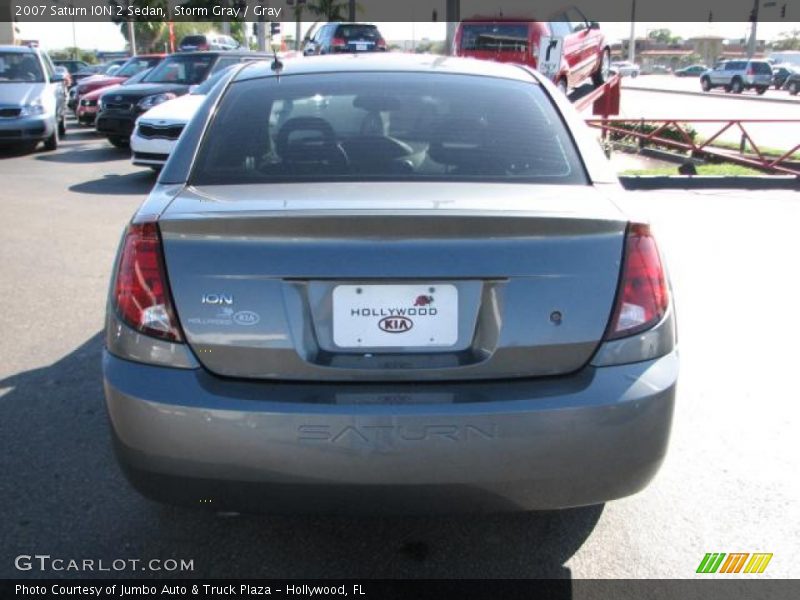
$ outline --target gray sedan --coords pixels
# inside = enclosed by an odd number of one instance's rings
[[[145,495],[164,502],[221,510],[281,512],[405,512],[550,509],[601,503],[638,492],[654,477],[667,451],[678,371],[674,310],[666,273],[649,226],[625,217],[614,200],[623,193],[595,140],[567,100],[547,80],[525,67],[484,61],[400,54],[250,63],[238,68],[213,90],[185,130],[153,190],[124,232],[110,287],[103,366],[107,406],[117,458],[132,484]]]

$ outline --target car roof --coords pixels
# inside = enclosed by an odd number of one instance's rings
[[[263,57],[272,56],[264,52],[255,52],[244,50],[213,50],[211,51],[197,51],[183,52],[167,55],[167,58],[178,57],[203,56],[216,55],[230,57],[246,56]]]
[[[305,74],[352,72],[420,72],[474,75],[519,80],[529,82],[537,81],[536,76],[530,70],[518,65],[481,60],[472,58],[450,57],[430,54],[382,53],[366,53],[362,54],[333,55],[286,59],[282,61],[283,66],[279,73],[282,76]],[[277,74],[272,69],[272,61],[263,60],[246,64],[236,75],[232,81],[239,81],[273,76]]]
[[[6,45],[0,45],[0,51],[4,52],[13,53],[29,53],[34,54],[38,53],[36,49],[28,46]]]

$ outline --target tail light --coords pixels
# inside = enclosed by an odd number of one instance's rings
[[[153,222],[130,225],[124,239],[114,286],[113,299],[117,313],[123,322],[143,334],[177,342],[181,341],[181,335],[175,312],[171,300],[161,246],[161,241],[157,225]]]
[[[210,49],[209,44],[205,43],[201,43],[203,44],[198,45],[197,49],[200,51],[207,51]]]
[[[382,37],[378,39],[376,44],[379,49],[381,49],[385,50],[387,46],[386,42]]]
[[[341,48],[345,48],[346,46],[346,40],[343,38],[335,37],[331,39],[331,46],[336,49]]]
[[[605,336],[606,341],[632,335],[650,328],[658,323],[666,313],[669,303],[669,290],[664,271],[655,240],[648,225],[634,223],[629,226],[626,238],[621,277],[615,306],[609,328]]]

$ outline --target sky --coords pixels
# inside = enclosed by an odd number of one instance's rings
[[[703,22],[653,23],[641,22],[636,24],[636,36],[644,36],[650,29],[667,28],[677,35],[687,38],[695,36],[712,34],[732,38],[742,38],[749,34],[749,23],[711,23]],[[117,25],[111,23],[77,22],[75,26],[75,37],[78,47],[90,50],[118,51],[124,49],[125,41]],[[18,24],[21,38],[38,40],[43,48],[49,50],[65,48],[73,45],[73,28],[71,23],[41,23],[23,22]],[[385,38],[390,41],[398,40],[445,39],[445,23],[420,22],[414,23],[378,23],[378,26]],[[780,22],[759,23],[758,35],[759,39],[775,39],[782,32],[800,27],[800,23]],[[630,23],[616,22],[602,22],[601,26],[610,40],[616,41],[630,36]],[[294,22],[282,22],[282,30],[286,33],[294,33]],[[312,23],[304,23],[304,31]]]

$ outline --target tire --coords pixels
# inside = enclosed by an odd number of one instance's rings
[[[800,85],[796,82],[791,82],[788,87],[788,92],[789,90],[790,95],[797,95],[800,91]]]
[[[735,78],[731,83],[730,89],[732,93],[737,94],[741,94],[744,88],[742,81],[738,78]]]
[[[66,117],[62,116],[58,124],[58,135],[62,138],[66,136],[66,127],[65,118]]]
[[[703,77],[701,80],[701,87],[704,92],[710,92],[712,88],[710,80],[708,77]]]
[[[108,140],[111,144],[117,148],[125,149],[129,147],[129,141],[127,138],[118,136],[108,136]]]
[[[44,141],[44,151],[55,151],[58,147],[59,138],[58,131],[59,127],[56,126],[51,136]]]
[[[758,87],[756,90],[758,94],[759,95],[763,95],[767,92],[768,88],[769,87],[763,86],[762,87]]]
[[[596,88],[602,85],[609,79],[610,75],[611,63],[610,50],[606,48],[603,51],[600,64],[597,70],[592,75],[592,81]]]

